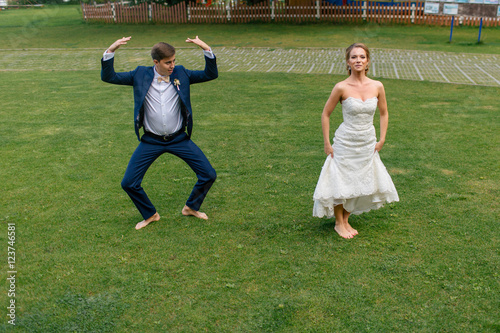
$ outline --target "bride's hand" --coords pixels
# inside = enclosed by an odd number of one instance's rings
[[[324,150],[326,154],[331,156],[333,159],[333,148],[331,144],[326,145],[326,143],[324,149]]]
[[[384,143],[379,141],[379,142],[376,143],[375,147],[375,151],[380,152],[380,151],[382,148]]]

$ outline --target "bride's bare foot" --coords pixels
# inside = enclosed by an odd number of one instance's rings
[[[136,224],[135,229],[138,230],[145,227],[150,223],[156,221],[157,221],[160,219],[160,215],[156,212],[153,216]]]
[[[354,237],[351,233],[346,227],[345,224],[341,223],[343,224],[336,224],[334,228],[337,233],[342,237],[346,239],[350,239]]]
[[[350,226],[347,222],[348,217],[350,213],[346,211],[343,207],[343,205],[336,205],[338,206],[334,206],[335,224],[335,231],[342,237],[346,239],[350,239],[354,237],[354,234],[349,230]]]
[[[353,237],[357,235],[358,235],[358,234],[357,230],[353,228],[347,223],[346,228],[349,231]]]
[[[208,216],[204,213],[202,212],[196,211],[187,206],[184,206],[183,210],[182,208],[182,214],[186,216],[194,216],[201,219],[208,220]]]
[[[350,234],[354,237],[354,236],[358,235],[357,229],[356,231],[348,222],[348,219],[350,215],[350,213],[344,209],[343,212],[343,219],[345,226],[345,227]]]

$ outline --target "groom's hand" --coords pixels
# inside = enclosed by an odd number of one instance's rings
[[[113,53],[122,45],[126,45],[127,43],[131,38],[131,36],[127,37],[124,37],[116,41],[107,49],[107,53]]]
[[[192,38],[187,38],[186,41],[188,43],[193,43],[197,45],[201,48],[206,51],[210,51],[211,49],[207,44],[198,38],[198,36],[195,37],[197,38],[191,39]]]

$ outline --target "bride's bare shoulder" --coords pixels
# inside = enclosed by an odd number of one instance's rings
[[[348,86],[348,82],[346,80],[342,80],[344,81],[341,81],[335,84],[334,88],[332,89],[335,90],[339,90],[343,91]]]
[[[369,84],[375,86],[373,87],[379,88],[383,87],[383,86],[382,82],[378,81],[379,80],[370,79],[368,80],[370,80],[369,83]]]

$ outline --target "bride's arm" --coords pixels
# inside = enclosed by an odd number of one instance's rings
[[[332,92],[324,107],[321,118],[322,129],[324,141],[324,149],[325,153],[333,158],[333,148],[330,142],[330,116],[340,99],[342,95],[342,91],[340,85],[336,84],[332,91]]]
[[[375,151],[380,151],[382,148],[385,142],[388,125],[388,121],[389,117],[388,113],[386,97],[384,87],[382,83],[379,83],[378,92],[378,107],[380,115],[380,138],[375,147]]]

